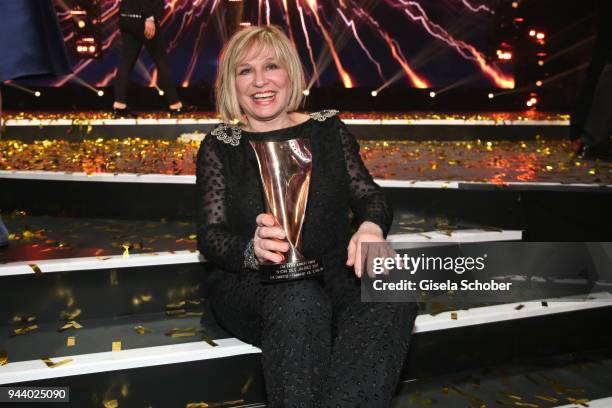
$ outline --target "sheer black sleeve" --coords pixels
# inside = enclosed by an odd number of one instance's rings
[[[216,147],[216,139],[209,135],[202,141],[197,155],[196,170],[197,205],[197,230],[198,248],[200,252],[207,260],[216,264],[222,268],[231,271],[239,271],[244,269],[246,260],[249,265],[249,248],[252,253],[251,237],[244,237],[231,231],[228,227],[225,178],[222,161]]]
[[[382,230],[385,238],[392,223],[393,214],[383,191],[374,181],[368,170],[365,166],[359,153],[359,146],[355,138],[348,130],[345,124],[338,119],[340,136],[343,151],[350,184],[350,201],[351,207],[357,218],[358,225],[365,221],[370,221],[378,225]]]

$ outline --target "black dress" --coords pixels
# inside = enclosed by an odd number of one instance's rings
[[[382,189],[373,182],[360,157],[358,144],[334,111],[313,113],[308,121],[292,127],[270,132],[254,133],[219,124],[202,142],[197,159],[198,217],[198,248],[206,259],[214,265],[205,281],[215,316],[222,326],[239,338],[262,348],[262,359],[269,407],[387,407],[392,396],[407,352],[416,311],[415,304],[361,303],[359,282],[352,268],[346,267],[347,247],[352,233],[349,212],[353,210],[356,226],[366,220],[378,224],[386,234],[393,218]],[[256,216],[264,211],[262,188],[256,159],[248,139],[285,140],[309,137],[313,159],[312,175],[302,239],[302,248],[306,259],[322,259],[325,270],[323,277],[286,283],[262,284],[255,269],[252,243]]]

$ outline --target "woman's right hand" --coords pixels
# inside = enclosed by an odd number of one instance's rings
[[[285,240],[285,233],[282,227],[276,224],[274,217],[271,214],[263,213],[256,216],[256,222],[257,226],[253,241],[255,255],[259,262],[269,261],[275,263],[281,263],[284,259],[283,253],[289,251],[289,245]]]

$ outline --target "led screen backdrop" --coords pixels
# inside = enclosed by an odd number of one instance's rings
[[[274,0],[167,0],[163,27],[172,68],[177,84],[184,86],[197,86],[212,83],[217,67],[217,56],[226,37],[241,25],[271,23],[282,27],[289,33],[299,52],[311,86],[333,86],[377,88],[385,84],[422,88],[441,88],[461,81],[472,86],[507,88],[513,87],[511,64],[495,59],[495,35],[496,15],[486,0]],[[120,35],[118,28],[118,0],[102,0],[98,37],[102,53],[97,59],[78,58],[75,45],[92,29],[90,24],[79,30],[77,22],[85,16],[75,13],[75,1],[59,2],[58,13],[75,71],[74,75],[52,81],[47,85],[60,86],[70,81],[84,81],[94,87],[111,85],[119,59]],[[143,51],[132,76],[133,81],[146,85],[153,85],[157,78],[152,60]]]

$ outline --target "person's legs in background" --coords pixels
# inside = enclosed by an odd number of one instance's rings
[[[149,40],[146,40],[144,44],[148,52],[154,61],[158,71],[158,82],[168,102],[169,108],[171,110],[181,109],[183,106],[178,97],[176,86],[173,80],[166,51],[166,44],[161,33],[161,28],[156,25],[156,35]]]
[[[127,26],[133,24],[140,25],[140,20],[135,21],[120,21],[121,31],[121,60],[119,65],[114,83],[114,95],[115,101],[113,105],[113,111],[116,116],[131,116],[127,108],[127,93],[129,76],[139,55],[142,45],[141,40]]]

